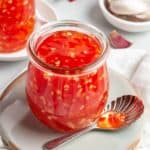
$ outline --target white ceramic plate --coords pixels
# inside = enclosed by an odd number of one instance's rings
[[[4,91],[0,97],[0,133],[5,141],[9,145],[11,150],[42,150],[42,145],[47,141],[56,137],[60,136],[60,134],[50,130],[42,124],[32,115],[26,102],[25,93],[25,87],[26,71],[24,73],[17,77]],[[82,136],[74,141],[59,148],[59,150],[85,150],[83,149],[90,150],[119,150],[132,150],[133,146],[136,145],[140,137],[141,132],[142,120],[140,119],[129,127],[120,131],[114,132],[93,131],[87,134]],[[124,77],[117,73],[112,70],[111,69],[109,74],[110,80],[110,85],[109,100],[112,100],[119,96],[126,94],[130,94],[137,95],[136,91],[134,89],[130,83]]]
[[[57,17],[55,12],[52,6],[48,3],[42,0],[36,0],[36,8],[38,11],[40,16],[41,16],[47,21],[53,21],[57,20]],[[27,56],[26,49],[25,48],[21,50],[16,52],[4,54],[0,53],[0,61],[15,61],[22,60],[26,58],[27,58]],[[37,19],[36,25],[36,29],[35,29],[36,31],[39,27],[40,28],[41,25]]]

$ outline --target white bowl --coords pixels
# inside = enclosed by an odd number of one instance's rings
[[[141,32],[150,31],[150,21],[146,22],[133,22],[122,19],[117,17],[109,12],[104,3],[106,1],[104,0],[98,0],[99,2],[100,7],[103,14],[107,21],[114,26],[125,31],[132,32]]]

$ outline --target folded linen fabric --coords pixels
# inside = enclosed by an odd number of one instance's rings
[[[139,145],[138,146],[137,150],[148,150],[150,149],[150,145],[149,141],[150,137],[150,128],[149,130],[150,124],[150,53],[149,53],[145,50],[129,49],[126,49],[122,50],[111,50],[111,52],[108,61],[108,66],[114,69],[122,74],[130,80],[140,93],[144,101],[145,105],[145,110],[144,121],[143,132],[141,140]]]

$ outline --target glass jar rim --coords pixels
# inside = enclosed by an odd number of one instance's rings
[[[107,38],[103,32],[94,26],[90,24],[79,22],[81,21],[69,20],[61,20],[57,21],[54,21],[46,24],[41,27],[40,30],[33,32],[28,41],[27,46],[27,50],[29,58],[34,65],[35,65],[39,68],[43,69],[47,71],[54,71],[54,74],[56,70],[63,71],[69,71],[82,70],[82,74],[84,72],[88,72],[96,68],[97,68],[103,64],[108,56],[109,52],[109,43]],[[103,47],[101,48],[103,49],[102,53],[98,59],[97,59],[93,62],[83,66],[79,67],[70,68],[62,67],[57,67],[46,63],[39,58],[36,54],[34,50],[34,39],[36,42],[35,38],[37,37],[39,38],[45,31],[45,34],[48,30],[50,33],[56,31],[61,31],[66,29],[70,29],[71,28],[75,30],[83,32],[84,31],[85,31],[95,36],[101,43]],[[55,73],[58,74],[63,74],[61,73]],[[58,28],[62,28],[63,29],[58,29]],[[87,31],[90,30],[92,31]],[[70,73],[69,75],[71,75]],[[85,28],[87,29],[84,29]]]

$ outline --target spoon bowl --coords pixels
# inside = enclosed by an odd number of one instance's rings
[[[114,131],[127,127],[137,120],[143,114],[144,110],[144,105],[141,99],[140,99],[136,96],[129,95],[126,95],[119,97],[115,100],[114,100],[109,104],[107,105],[98,119],[89,126],[85,128],[63,136],[52,140],[43,145],[43,150],[51,150],[57,147],[69,142],[78,137],[90,131],[95,130],[99,130]]]
[[[109,104],[106,106],[99,118],[99,121],[97,121],[97,125],[99,129],[113,130],[117,130],[121,128],[124,128],[128,126],[134,122],[140,117],[144,110],[144,106],[142,100],[141,100],[136,96],[128,95],[124,95],[126,96],[119,97],[115,100],[114,100]]]

